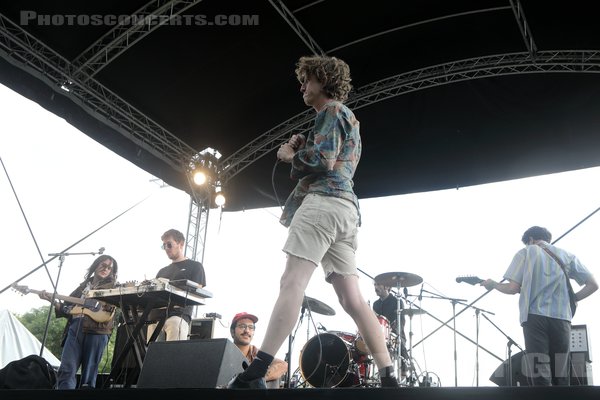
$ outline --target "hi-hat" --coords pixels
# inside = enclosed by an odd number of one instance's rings
[[[403,309],[401,312],[403,316],[407,316],[410,318],[416,315],[424,314],[426,312],[422,309],[418,309],[412,308],[410,309]]]
[[[308,309],[312,312],[318,313],[319,314],[331,316],[335,315],[335,311],[330,307],[324,303],[316,299],[304,295],[302,306]]]
[[[417,285],[423,282],[423,279],[419,276],[415,274],[403,272],[389,272],[387,273],[383,273],[375,277],[375,283],[383,285],[389,287],[407,287]]]

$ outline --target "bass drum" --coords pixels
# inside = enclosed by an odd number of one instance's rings
[[[360,375],[350,370],[354,365],[351,361],[351,353],[352,345],[335,334],[327,333],[322,333],[310,339],[303,348],[300,354],[300,369],[303,379],[309,383],[312,387],[345,387],[360,385]]]

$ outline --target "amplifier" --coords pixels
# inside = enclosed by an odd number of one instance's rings
[[[585,353],[585,361],[591,362],[591,354],[589,337],[586,325],[572,325],[571,330],[570,353]]]

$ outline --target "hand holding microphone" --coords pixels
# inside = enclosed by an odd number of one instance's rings
[[[304,148],[306,143],[306,138],[301,134],[293,134],[287,143],[296,151],[300,150]]]
[[[291,163],[294,155],[297,150],[304,148],[306,141],[305,137],[300,134],[296,134],[291,137],[287,143],[282,144],[278,150],[277,155],[278,159],[287,163]]]

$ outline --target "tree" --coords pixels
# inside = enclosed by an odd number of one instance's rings
[[[17,315],[18,320],[41,342],[43,338],[44,331],[46,326],[49,306],[43,306],[41,307],[32,309],[28,312],[22,315]],[[63,333],[67,320],[64,318],[56,318],[54,312],[52,312],[47,334],[45,346],[56,356],[60,358],[62,351],[61,345]],[[112,358],[114,350],[116,335],[116,329],[113,329],[107,348],[104,352],[102,360],[99,369],[99,373],[109,373],[111,369]]]

